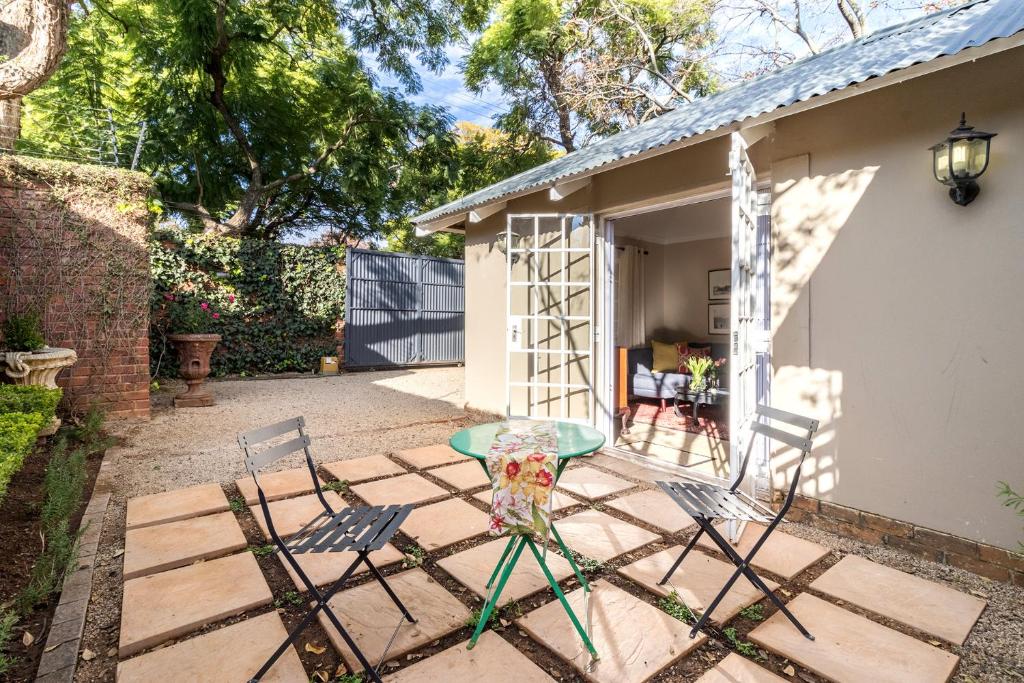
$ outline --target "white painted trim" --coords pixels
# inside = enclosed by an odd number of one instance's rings
[[[468,219],[470,223],[478,223],[489,217],[502,211],[507,207],[507,202],[502,201],[494,204],[489,204],[470,211],[468,214]]]
[[[559,201],[578,191],[579,191],[589,186],[591,181],[589,177],[585,177],[577,180],[573,180],[565,182],[560,182],[551,187],[549,191],[549,197],[551,201]]]
[[[460,234],[464,234],[464,229],[460,229],[453,227],[466,221],[468,214],[464,213],[460,213],[445,217],[433,222],[417,226],[415,230],[417,236],[422,237],[440,231]]]

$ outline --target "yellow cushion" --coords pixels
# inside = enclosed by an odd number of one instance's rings
[[[652,340],[651,343],[653,353],[652,372],[677,372],[679,359],[676,344],[674,343],[668,343]]]

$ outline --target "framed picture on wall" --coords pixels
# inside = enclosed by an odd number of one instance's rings
[[[728,334],[730,329],[730,304],[726,303],[708,304],[708,330],[709,334]]]
[[[729,300],[731,296],[731,269],[708,270],[708,300]]]

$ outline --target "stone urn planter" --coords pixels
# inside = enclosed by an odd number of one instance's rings
[[[19,385],[32,385],[41,386],[51,389],[57,389],[56,377],[63,368],[73,366],[79,360],[74,349],[45,347],[37,351],[9,351],[0,353],[0,368],[11,383]],[[60,418],[54,417],[50,425],[39,431],[39,436],[48,436],[54,434],[61,425]]]
[[[205,407],[214,405],[214,398],[203,384],[204,380],[210,373],[210,359],[213,351],[221,340],[221,336],[216,334],[172,334],[167,337],[175,346],[180,361],[179,370],[187,385],[187,390],[174,398],[174,407]]]

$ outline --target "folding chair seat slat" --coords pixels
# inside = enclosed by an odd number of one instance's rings
[[[355,533],[357,544],[365,547],[370,545],[381,533],[385,529],[391,524],[398,510],[396,506],[390,506],[386,509],[381,510],[376,519],[359,532]]]
[[[308,552],[315,546],[321,543],[325,537],[340,527],[344,529],[351,526],[352,518],[365,512],[365,509],[348,507],[339,512],[332,518],[302,538],[298,542],[288,544],[289,551],[294,554]]]
[[[378,533],[376,537],[368,542],[367,549],[371,551],[379,550],[385,546],[390,540],[394,534],[412,511],[412,506],[400,506],[398,510],[391,519],[388,525]]]
[[[383,511],[383,506],[376,506],[365,508],[358,508],[362,514],[352,516],[344,526],[340,527],[325,535],[322,540],[322,545],[336,549],[347,549],[358,550],[363,549],[363,545],[358,542],[359,535],[369,526],[377,522]]]

